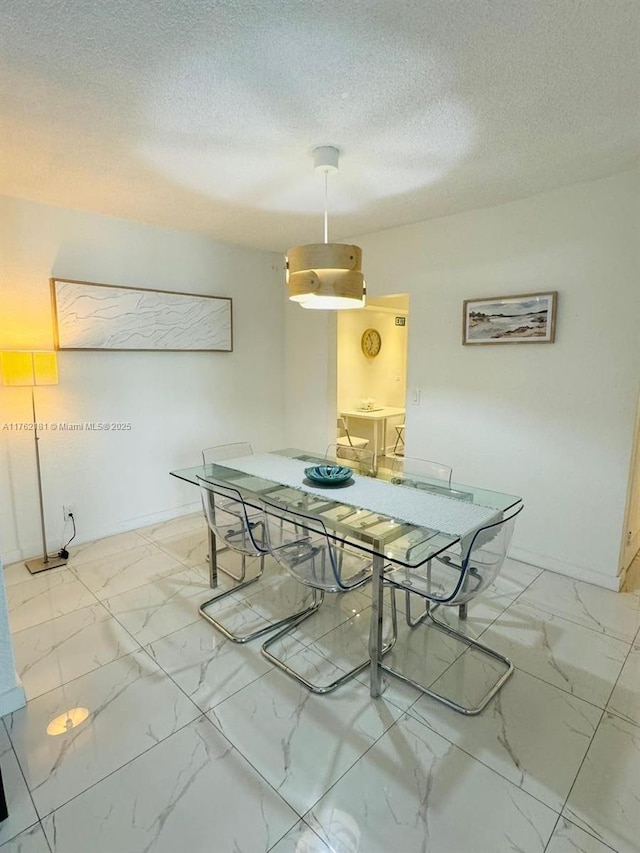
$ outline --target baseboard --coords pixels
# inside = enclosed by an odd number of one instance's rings
[[[155,513],[126,520],[110,528],[99,531],[87,531],[83,536],[82,532],[74,541],[71,547],[144,527],[162,523],[186,515],[202,511],[202,503],[199,501]],[[40,555],[42,551],[42,545],[34,544],[33,546],[6,552],[0,555],[4,566]],[[51,554],[54,549],[50,549]]]
[[[16,676],[17,685],[0,694],[0,718],[26,706],[26,695],[20,679]]]
[[[558,560],[552,557],[512,546],[509,551],[509,556],[513,559],[569,577],[615,591],[620,591],[624,578],[620,575],[605,575],[577,565]]]
[[[0,559],[2,563],[6,566],[23,560],[23,551],[20,549],[15,549],[11,551],[6,551],[0,554]]]
[[[202,513],[202,504],[200,500],[198,501],[149,515],[137,517],[123,522],[113,534],[103,534],[100,538],[122,532],[126,532],[140,528],[169,521],[183,516],[192,514],[197,512]]]

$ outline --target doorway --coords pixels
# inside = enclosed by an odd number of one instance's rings
[[[621,567],[626,576],[623,588],[626,592],[640,590],[640,396],[637,405],[633,448],[629,473],[629,481],[621,555]]]
[[[354,311],[339,311],[337,318],[337,415],[344,418],[349,434],[368,441],[367,447],[375,452],[378,465],[391,468],[394,458],[403,456],[405,437],[405,417],[407,378],[407,351],[409,320],[409,294],[393,294],[368,299],[365,309]]]

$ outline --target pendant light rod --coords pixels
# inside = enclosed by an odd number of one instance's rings
[[[324,175],[324,243],[328,245],[328,177],[329,173],[337,173],[339,168],[339,150],[333,146],[318,146],[314,151],[314,170],[321,171]]]
[[[328,244],[329,240],[328,239],[328,170],[325,170],[324,175],[324,243]]]

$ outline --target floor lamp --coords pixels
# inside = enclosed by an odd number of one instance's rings
[[[42,540],[43,556],[26,562],[26,566],[31,573],[35,573],[65,565],[67,560],[56,555],[49,555],[47,549],[43,501],[41,470],[40,462],[38,424],[35,403],[35,385],[58,385],[57,357],[55,351],[38,352],[6,351],[1,353],[0,374],[3,384],[9,386],[31,386],[31,392],[33,419],[33,430],[35,449]]]

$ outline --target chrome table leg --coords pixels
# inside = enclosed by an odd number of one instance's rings
[[[374,699],[381,695],[381,672],[380,665],[382,653],[383,607],[383,580],[384,558],[380,553],[375,553],[373,559],[372,586],[372,608],[369,643],[370,661],[370,694]]]

